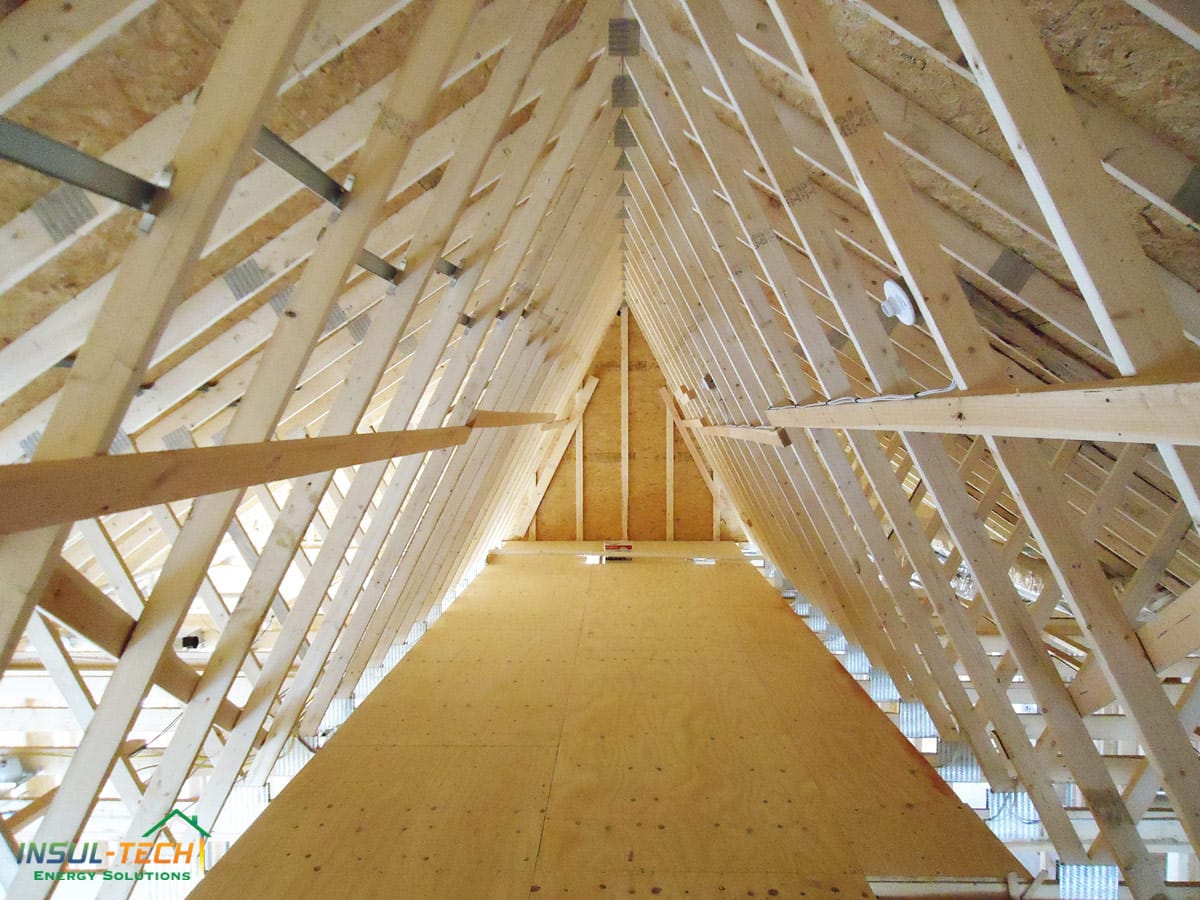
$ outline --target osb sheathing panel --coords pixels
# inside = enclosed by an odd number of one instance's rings
[[[10,118],[93,155],[101,155],[200,84],[206,76],[238,4],[229,0],[214,0],[210,2],[156,3],[116,34],[5,114]],[[28,174],[16,166],[5,164],[0,173],[0,213],[5,221],[56,186],[55,180]]]
[[[184,0],[156,5],[11,112],[13,117],[93,153],[102,153],[201,83],[238,5],[234,0]],[[1200,55],[1117,0],[1068,3],[1063,0],[1028,0],[1027,4],[1064,76],[1076,88],[1113,106],[1194,157],[1200,143]],[[835,11],[839,31],[855,61],[996,154],[1011,158],[979,93],[958,74],[941,66],[848,3]],[[415,2],[288,92],[272,113],[268,125],[292,140],[395,68],[427,3]],[[115,265],[134,234],[132,213],[105,225],[0,300],[0,340],[7,343]],[[1070,286],[1070,275],[1056,254],[965,194],[911,163],[905,166],[917,186],[979,228],[1025,256],[1051,276]],[[1123,190],[1117,213],[1134,222],[1150,255],[1194,285],[1200,285],[1200,238]],[[226,271],[317,204],[303,192],[196,267],[193,289]],[[4,165],[0,172],[0,209],[8,218],[53,187],[52,181]],[[61,387],[65,374],[54,370],[0,407],[0,424],[7,423]],[[480,91],[488,73],[486,65],[442,97],[434,117],[439,118]],[[811,114],[805,95],[776,71],[756,63],[770,90]],[[564,10],[553,31],[558,34],[575,20],[579,2]],[[219,329],[254,311],[253,302],[220,324]],[[676,6],[671,17],[684,33],[691,34]],[[350,170],[349,161],[334,174]]]
[[[1200,158],[1200,53],[1151,23],[1120,0],[1024,0],[1065,83],[1096,101],[1113,108],[1194,159]],[[851,4],[838,4],[835,19],[839,36],[856,63],[995,154],[1012,163],[1012,156],[980,92],[961,76],[902,39]],[[1113,211],[1133,222],[1149,255],[1195,286],[1200,287],[1200,236],[1150,208],[1129,191],[1120,191],[1120,207]],[[979,211],[977,224],[1003,241],[1014,228],[995,215]]]
[[[666,457],[665,412],[659,392],[667,383],[635,318],[630,316],[630,488],[629,537],[634,540],[664,540],[666,536]],[[611,322],[589,373],[600,380],[584,417],[584,540],[603,540],[621,537],[621,428],[620,317]],[[675,439],[675,536],[677,540],[710,540],[712,536],[712,498],[683,441]],[[573,439],[552,479],[536,516],[537,539],[554,541],[575,539],[575,444]],[[726,530],[725,539],[735,538]]]
[[[397,68],[428,4],[416,1],[285,93],[268,117],[267,126],[291,142]],[[136,234],[137,214],[124,212],[82,239],[61,256],[0,297],[0,342],[8,343],[114,267]],[[311,193],[299,188],[294,196],[198,263],[189,279],[189,295],[240,262],[321,204]],[[91,147],[75,140],[82,149],[99,154],[119,142],[201,82],[212,62],[211,57],[177,95],[165,89],[152,106],[147,99],[136,111],[111,115],[122,127],[115,126]],[[441,93],[429,117],[429,124],[437,123],[483,91],[496,60],[491,58]],[[0,406],[0,428],[8,424],[62,387],[67,370],[51,370]],[[212,340],[221,330],[253,313],[273,291],[250,300],[157,368],[164,370]],[[81,91],[71,80],[78,64],[17,108],[39,110],[42,103],[53,109],[58,91]],[[199,15],[205,4],[196,0],[190,33],[211,34],[233,14],[218,15],[214,3],[207,18]],[[94,126],[87,118],[76,121],[75,132],[58,133],[33,118],[26,123],[59,138],[91,134]],[[15,205],[0,207],[10,218],[55,185],[47,178],[41,187]],[[5,163],[0,177],[16,173],[12,183],[27,185],[41,177]],[[353,155],[330,172],[341,180],[353,169]],[[390,204],[384,214],[392,213],[422,189],[417,188]],[[109,42],[84,59],[84,64],[110,55]],[[514,115],[505,130],[515,128],[527,119],[531,108]],[[103,102],[112,107],[122,104],[124,93],[115,92]],[[299,277],[300,267],[276,285],[278,290]],[[140,23],[142,16],[118,36],[115,42]],[[246,165],[247,172],[259,164],[255,158]],[[4,181],[0,179],[0,200],[4,199]]]

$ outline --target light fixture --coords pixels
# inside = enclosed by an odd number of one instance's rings
[[[916,308],[905,286],[896,280],[888,279],[883,283],[885,300],[881,306],[882,312],[887,316],[893,318],[906,325],[913,326],[916,321]]]

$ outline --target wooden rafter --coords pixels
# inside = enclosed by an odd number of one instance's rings
[[[1104,78],[1055,68],[1017,0],[658,0],[633,0],[626,9],[641,26],[641,53],[618,62],[600,54],[610,3],[409,4],[408,0],[330,0],[282,5],[246,0],[207,82],[167,94],[138,128],[110,128],[103,159],[147,179],[176,159],[167,205],[148,231],[61,287],[62,273],[110,239],[119,207],[92,197],[72,229],[55,229],[41,217],[58,192],[0,224],[0,292],[48,298],[0,348],[0,473],[25,493],[8,507],[52,518],[15,521],[0,542],[3,656],[62,696],[56,704],[0,711],[12,721],[63,722],[85,733],[63,781],[1,833],[0,882],[40,896],[7,840],[60,840],[77,833],[106,784],[102,816],[125,813],[130,836],[170,810],[203,766],[198,816],[213,824],[240,781],[264,784],[293,738],[319,736],[474,575],[498,542],[527,532],[559,460],[575,441],[575,536],[582,541],[585,500],[580,386],[619,303],[635,318],[674,395],[663,391],[667,537],[673,538],[676,431],[712,494],[714,541],[724,518],[741,528],[841,636],[927,711],[942,742],[965,742],[993,790],[1028,792],[1059,860],[1116,863],[1135,897],[1171,891],[1151,850],[1200,846],[1196,605],[1200,552],[1195,384],[1200,296],[1177,251],[1195,237],[1197,177],[1179,115],[1156,137]],[[105,54],[108,38],[135,39],[147,0],[60,4],[29,0],[1,20],[0,108],[25,119],[55,78]],[[271,166],[245,163],[265,112],[279,97],[294,148],[345,184],[343,209],[306,207],[299,183]],[[342,99],[308,116],[340,53],[351,59],[395,15],[415,24],[401,69],[337,88]],[[465,436],[471,440],[393,460],[322,456],[300,476],[227,459],[380,444],[410,429]],[[1129,0],[1158,47],[1195,45],[1195,22],[1170,0]],[[630,74],[641,101],[620,111],[636,138],[614,171],[612,75]],[[629,532],[631,429],[627,348],[622,346],[622,535]],[[128,737],[175,712],[168,704],[133,718],[152,687],[183,705],[152,754]],[[919,313],[912,327],[880,316],[887,278],[906,282]],[[404,271],[392,286],[351,268],[363,246]],[[855,30],[921,71],[910,78],[863,54]],[[99,470],[154,482],[118,513],[114,477]],[[172,474],[158,465],[204,458],[228,480]],[[206,635],[204,652],[178,652],[182,622]],[[1061,783],[1077,786],[1088,810],[1064,808]],[[1139,206],[1155,237],[1116,213]],[[1000,131],[962,127],[991,109]],[[87,515],[73,527],[28,528]],[[222,567],[250,577],[232,589]]]

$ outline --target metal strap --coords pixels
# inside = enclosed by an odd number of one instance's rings
[[[22,166],[144,212],[155,212],[160,204],[165,190],[145,180],[26,127],[0,116],[0,157]]]

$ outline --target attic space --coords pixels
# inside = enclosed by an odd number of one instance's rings
[[[3,0],[0,22],[0,887],[8,897],[365,896],[963,897],[1157,900],[1200,895],[1200,6],[1178,0]]]

